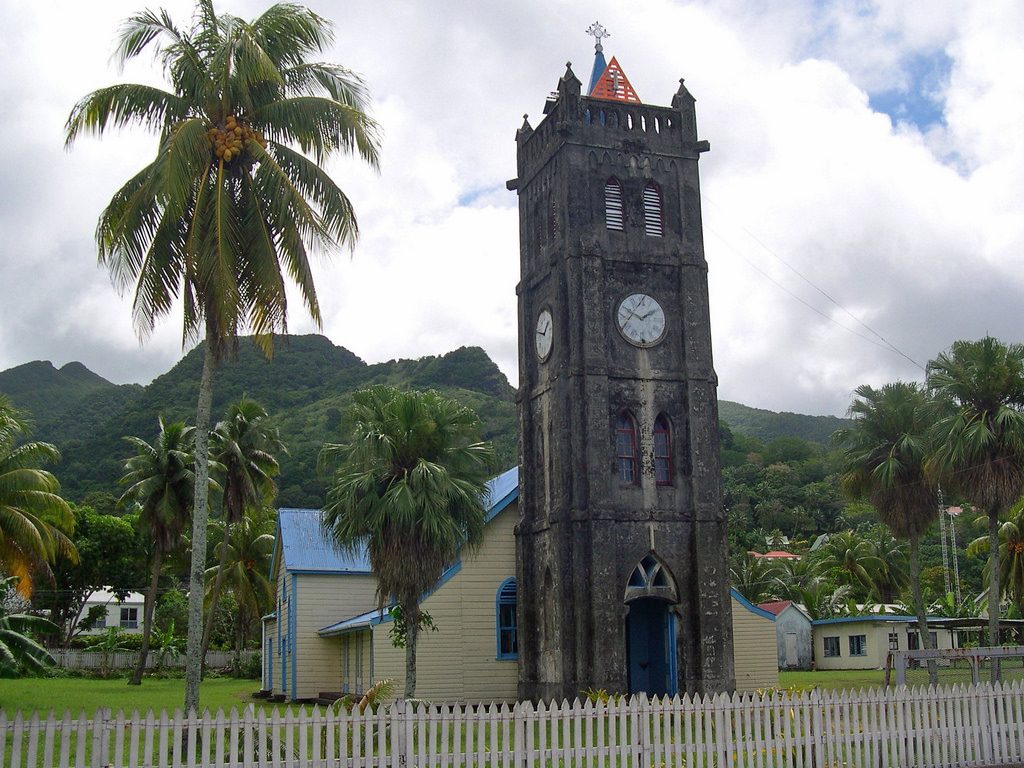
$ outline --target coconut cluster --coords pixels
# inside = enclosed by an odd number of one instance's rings
[[[231,115],[226,118],[224,127],[211,127],[208,132],[208,136],[213,146],[214,155],[218,161],[222,160],[227,164],[242,154],[244,148],[248,142],[254,142],[265,149],[266,141],[260,132],[254,130],[240,122],[235,116]]]

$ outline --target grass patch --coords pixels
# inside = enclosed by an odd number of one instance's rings
[[[0,679],[0,705],[10,718],[17,711],[28,713],[34,711],[47,712],[51,709],[62,715],[66,708],[76,716],[83,709],[89,716],[99,707],[108,707],[114,711],[123,710],[127,713],[137,710],[143,713],[151,708],[155,713],[165,708],[170,712],[184,705],[184,678],[144,678],[142,686],[129,686],[126,678],[87,678],[55,677],[49,678]],[[276,706],[283,709],[285,705],[270,705],[265,701],[252,698],[252,693],[259,689],[259,680],[227,678],[210,678],[202,683],[200,691],[200,706],[213,712],[222,707],[226,712],[233,707],[240,710],[250,703],[269,710]]]
[[[866,670],[826,670],[804,671],[779,671],[779,688],[785,688],[793,686],[802,687],[816,687],[823,690],[855,690],[884,687],[884,670],[870,669]]]

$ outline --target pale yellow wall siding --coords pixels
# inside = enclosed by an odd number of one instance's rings
[[[341,643],[337,637],[319,637],[318,630],[337,621],[368,611],[376,606],[376,581],[372,575],[329,575],[297,574],[295,580],[296,611],[295,624],[295,657],[297,661],[295,688],[292,698],[314,698],[321,692],[340,692],[342,687],[342,666]]]
[[[517,666],[515,660],[498,660],[496,638],[496,596],[503,581],[515,575],[515,550],[513,528],[518,516],[517,506],[513,504],[500,513],[486,528],[483,542],[475,553],[463,557],[461,570],[422,604],[438,627],[438,631],[422,633],[417,651],[417,697],[434,701],[514,701],[517,693]],[[373,631],[374,673],[375,679],[390,678],[396,680],[395,693],[400,696],[404,690],[405,652],[392,646],[388,637],[389,623],[376,626]]]
[[[733,649],[737,691],[750,691],[760,688],[769,688],[778,686],[778,671],[775,624],[772,620],[754,613],[736,600],[732,598],[732,606],[734,645]]]

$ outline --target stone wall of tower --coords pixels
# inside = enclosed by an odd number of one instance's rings
[[[520,694],[525,698],[573,697],[588,687],[627,691],[625,586],[634,567],[652,549],[671,572],[679,591],[673,607],[679,691],[714,691],[732,688],[731,622],[724,517],[720,499],[716,383],[712,360],[707,284],[700,213],[698,158],[708,145],[697,140],[693,98],[682,86],[668,108],[595,100],[580,95],[579,83],[569,70],[559,83],[557,100],[535,131],[526,123],[517,135],[521,254],[519,297],[520,359],[520,521],[517,531],[519,601]],[[663,342],[645,349],[628,344],[615,326],[615,306],[625,295],[638,292],[654,294],[665,310],[667,331]],[[641,467],[639,484],[623,484],[615,473],[615,419],[625,409],[635,415],[639,427]],[[659,413],[672,424],[673,456],[672,485],[656,485],[651,431]],[[649,237],[644,229],[643,189],[652,180],[662,192],[664,237]],[[605,224],[605,182],[613,176],[622,186],[624,231],[609,231]],[[534,330],[538,315],[546,307],[555,319],[551,353],[543,362],[535,352]]]

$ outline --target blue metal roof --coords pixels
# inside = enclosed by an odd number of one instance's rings
[[[322,510],[284,508],[279,510],[277,540],[282,543],[284,568],[290,572],[331,573],[354,573],[368,574],[372,572],[365,548],[355,553],[339,549],[326,534],[322,526]]]
[[[776,621],[776,616],[770,612],[755,605],[745,598],[734,586],[730,588],[731,595],[738,603],[752,613],[772,621]]]
[[[283,566],[288,572],[371,574],[372,570],[365,547],[354,553],[339,549],[326,534],[322,526],[323,515],[321,510],[292,508],[281,508],[278,516],[277,539],[282,545],[284,562]],[[488,481],[485,508],[487,512],[486,520],[488,523],[510,504],[518,498],[518,467],[514,467]],[[272,574],[277,562],[273,562],[270,569]]]
[[[810,623],[815,626],[832,624],[876,621],[881,622],[891,622],[912,623],[918,621],[915,616],[907,615],[885,614],[867,614],[869,615],[847,616],[814,620]],[[942,617],[927,616],[927,621],[931,622]]]
[[[590,81],[587,91],[587,95],[590,95],[607,67],[607,64],[602,50],[598,49],[595,53],[595,58]]]

